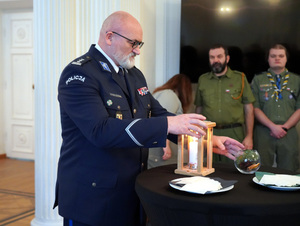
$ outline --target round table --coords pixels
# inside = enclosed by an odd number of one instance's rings
[[[210,194],[195,194],[177,190],[169,186],[169,181],[186,176],[173,173],[177,165],[175,164],[150,169],[141,173],[137,178],[135,188],[152,226],[165,226],[214,225],[228,225],[232,226],[237,225],[247,225],[256,226],[261,225],[265,226],[278,225],[282,226],[289,225],[300,225],[300,191],[281,191],[275,190],[256,184],[252,181],[254,174],[248,175],[239,173],[232,164],[214,164],[215,172],[206,177],[218,177],[227,180],[238,180],[233,189],[226,192]],[[258,171],[277,173],[294,174],[292,172],[269,167],[261,167]]]

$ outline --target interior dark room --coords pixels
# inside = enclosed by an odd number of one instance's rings
[[[209,71],[208,58],[208,53],[209,47],[215,44],[223,44],[228,47],[230,56],[229,66],[234,70],[244,71],[250,83],[254,75],[266,70],[268,67],[266,53],[270,46],[276,43],[280,43],[286,46],[289,52],[289,57],[287,65],[288,70],[300,75],[300,68],[297,64],[297,58],[299,61],[300,55],[300,16],[299,12],[300,4],[300,0],[230,0],[226,1],[220,0],[183,0],[181,11],[181,53],[180,72],[188,75],[195,84],[200,75]]]

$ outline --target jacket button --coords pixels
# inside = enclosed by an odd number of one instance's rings
[[[136,114],[137,110],[135,109],[134,108],[133,113]]]
[[[92,184],[92,187],[96,187],[96,183],[94,181]]]
[[[159,142],[155,141],[154,140],[153,144],[157,144]]]

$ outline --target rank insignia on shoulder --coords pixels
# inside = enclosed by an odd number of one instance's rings
[[[88,56],[84,57],[82,57],[75,60],[70,64],[81,66],[87,62],[91,60],[92,59]]]
[[[105,70],[111,72],[111,71],[108,65],[107,64],[107,63],[100,61],[99,61],[104,71]]]
[[[139,94],[139,95],[143,96],[147,94],[148,94],[149,91],[147,87],[144,87],[140,88],[137,90]]]

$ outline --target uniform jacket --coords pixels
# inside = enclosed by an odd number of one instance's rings
[[[129,94],[122,85],[120,77],[106,58],[92,45],[87,53],[70,63],[62,72],[58,88],[58,97],[60,108],[62,131],[62,143],[58,169],[55,206],[59,206],[59,214],[66,218],[72,219],[90,225],[137,225],[140,205],[138,198],[134,190],[134,186],[136,177],[146,165],[149,147],[159,147],[164,146],[167,138],[167,116],[172,114],[166,111],[152,96],[148,90],[144,75],[135,67],[128,70],[127,78]]]

